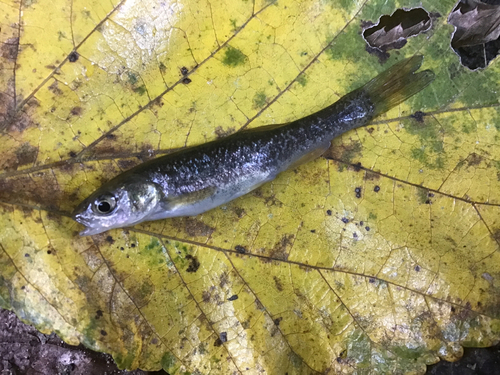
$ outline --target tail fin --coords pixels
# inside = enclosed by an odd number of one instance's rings
[[[435,76],[431,70],[427,70],[417,73],[414,72],[419,69],[423,60],[423,56],[417,55],[397,63],[377,76],[362,87],[363,91],[368,94],[375,107],[374,117],[403,102],[407,99],[420,91],[433,81]]]

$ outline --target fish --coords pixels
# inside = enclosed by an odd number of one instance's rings
[[[329,148],[334,138],[352,129],[366,125],[374,118],[419,92],[434,80],[434,73],[430,70],[418,71],[423,61],[423,56],[416,55],[396,63],[361,87],[347,94],[331,105],[317,112],[289,123],[264,126],[238,132],[226,137],[188,148],[144,162],[118,175],[105,183],[78,205],[72,214],[73,219],[85,226],[80,236],[94,235],[116,228],[129,227],[143,222],[183,216],[195,216],[229,202],[252,191],[275,178],[282,172],[317,158]]]

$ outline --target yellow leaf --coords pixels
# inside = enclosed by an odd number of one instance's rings
[[[488,346],[499,339],[500,255],[500,158],[497,86],[499,69],[495,61],[484,71],[472,72],[462,66],[449,45],[453,29],[442,16],[453,10],[454,2],[407,1],[405,8],[420,6],[433,17],[430,31],[413,37],[385,63],[366,49],[361,26],[397,10],[396,3],[376,0],[353,2],[343,0],[286,2],[208,1],[157,2],[146,0],[53,2],[49,8],[36,0],[0,2],[0,69],[0,304],[44,332],[56,332],[67,342],[111,353],[121,368],[164,369],[170,373],[232,374],[393,373],[423,374],[427,364],[460,358],[463,346]],[[435,71],[436,79],[429,88],[362,128],[338,136],[329,155],[284,173],[255,192],[196,217],[159,220],[84,238],[77,234],[83,228],[69,217],[76,204],[106,181],[146,159],[224,136],[242,129],[291,121],[322,109],[399,60],[417,53],[425,56],[424,67]]]

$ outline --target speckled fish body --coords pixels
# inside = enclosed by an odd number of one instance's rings
[[[361,93],[357,98],[352,100],[346,105],[338,104],[315,114],[289,124],[277,127],[267,126],[249,131],[244,131],[225,138],[190,148],[152,160],[138,166],[126,174],[130,176],[135,175],[160,187],[164,197],[170,197],[161,202],[165,207],[156,214],[155,218],[196,215],[230,201],[253,190],[264,183],[273,179],[281,172],[300,162],[303,158],[307,159],[319,156],[328,148],[332,139],[337,135],[343,133],[347,123],[354,128],[372,118],[370,114],[373,110]],[[188,200],[190,204],[182,204]],[[125,173],[122,178],[128,178]]]
[[[362,87],[348,94],[327,108],[291,123],[275,126],[267,126],[237,133],[228,137],[190,148],[143,163],[119,175],[101,187],[78,206],[74,213],[74,219],[88,227],[80,234],[87,235],[99,233],[109,229],[133,225],[141,222],[171,217],[197,215],[239,197],[272,180],[281,172],[320,156],[330,145],[332,139],[349,130],[366,124],[374,117],[419,91],[432,81],[434,75],[429,70],[414,74],[421,64],[422,56],[415,56],[397,64]]]

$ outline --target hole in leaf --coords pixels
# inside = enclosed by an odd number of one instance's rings
[[[410,10],[400,9],[396,10],[392,15],[385,15],[381,17],[376,25],[370,24],[363,32],[363,37],[370,47],[385,52],[392,49],[401,49],[406,43],[408,38],[427,31],[431,28],[432,22],[429,13],[422,8],[415,8]]]
[[[456,27],[452,37],[451,46],[455,52],[460,58],[461,64],[471,70],[482,69],[486,68],[491,61],[499,54],[500,48],[500,1],[496,0],[460,0],[448,17],[448,23]]]

